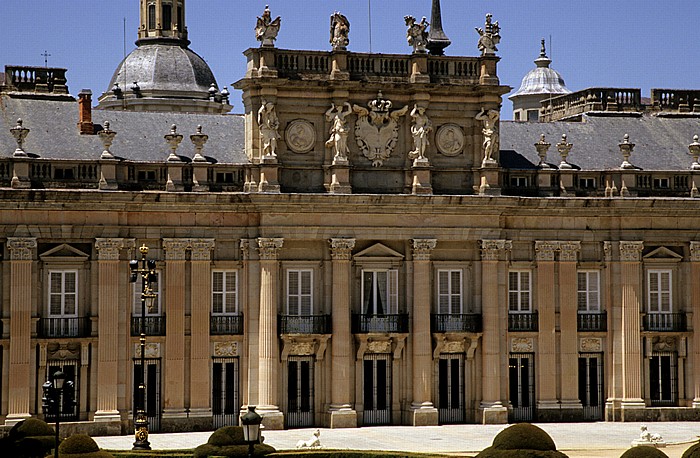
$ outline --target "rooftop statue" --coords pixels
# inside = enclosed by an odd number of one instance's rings
[[[349,36],[350,24],[347,18],[339,12],[334,12],[330,19],[330,42],[334,51],[342,50],[340,51],[345,51],[349,43]]]
[[[409,45],[413,47],[413,53],[426,53],[426,47],[428,43],[428,34],[427,29],[430,24],[427,22],[426,17],[423,17],[420,23],[417,23],[415,18],[409,15],[404,17],[407,28],[408,26],[407,35],[407,40]]]
[[[477,45],[479,50],[482,52],[482,56],[487,55],[494,55],[498,50],[496,45],[500,43],[501,36],[500,35],[500,27],[497,21],[492,23],[492,14],[487,13],[484,29],[478,27],[474,29],[479,33],[480,37]]]
[[[271,12],[268,5],[266,5],[262,17],[258,17],[256,27],[255,29],[256,39],[261,42],[261,46],[266,47],[273,47],[281,26],[281,18],[279,15],[276,19],[272,20],[271,16]]]
[[[365,157],[371,161],[374,167],[379,167],[389,158],[398,140],[398,119],[408,112],[408,104],[399,110],[391,111],[392,101],[382,99],[382,93],[378,92],[377,99],[368,102],[368,109],[354,104],[353,110],[358,116],[355,126],[355,134],[357,143]]]

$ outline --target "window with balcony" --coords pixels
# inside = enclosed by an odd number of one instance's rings
[[[81,337],[89,334],[88,328],[89,324],[88,319],[78,317],[78,270],[49,270],[48,275],[48,314],[40,319],[38,333],[40,337],[48,338],[71,337]]]
[[[353,331],[363,333],[370,332],[407,332],[408,324],[408,315],[398,313],[398,269],[393,269],[364,269],[362,272],[361,313],[354,317]]]
[[[161,273],[159,270],[156,274],[156,280],[150,284],[156,296],[152,302],[152,306],[148,307],[149,301],[146,302],[145,314],[143,318],[144,328],[146,335],[156,336],[165,335],[165,316],[163,316],[161,308]],[[140,277],[136,282],[132,283],[132,308],[131,335],[136,336],[140,335],[142,315],[142,282]]]
[[[286,273],[286,312],[279,317],[279,331],[283,334],[325,334],[330,333],[330,319],[329,315],[314,314],[314,273],[312,269],[288,269]]]
[[[649,269],[647,272],[647,312],[644,318],[644,329],[648,331],[684,331],[686,327],[685,322],[685,314],[675,312],[673,305],[673,291],[672,284],[673,278],[671,269]]]
[[[481,329],[481,316],[478,314],[465,314],[463,302],[463,271],[460,269],[441,269],[437,271],[437,313],[432,315],[432,327],[433,332],[479,332]]]
[[[537,319],[537,313],[532,311],[531,296],[531,274],[529,270],[511,270],[508,274],[509,331],[537,331],[538,322]]]
[[[238,297],[238,272],[234,270],[216,270],[212,272],[212,312],[210,322],[210,334],[215,335],[242,334],[242,317],[239,312]]]
[[[599,272],[595,270],[582,270],[577,272],[578,331],[605,331],[607,327],[607,320],[605,312],[601,310],[600,299],[600,279]]]

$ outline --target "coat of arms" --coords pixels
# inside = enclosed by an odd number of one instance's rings
[[[371,161],[374,167],[379,167],[389,158],[398,140],[398,119],[407,113],[408,105],[398,110],[391,111],[392,101],[382,99],[382,93],[378,92],[377,99],[368,102],[368,109],[354,105],[353,110],[358,116],[355,126],[355,134],[357,143],[365,157]]]

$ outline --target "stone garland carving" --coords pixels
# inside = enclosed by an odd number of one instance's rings
[[[427,53],[426,47],[428,43],[428,34],[427,29],[430,24],[427,22],[426,17],[422,17],[421,21],[417,23],[415,17],[408,15],[404,17],[406,26],[408,27],[407,34],[408,45],[413,47],[413,53]]]
[[[407,113],[408,105],[399,110],[391,111],[392,101],[384,99],[380,90],[376,99],[369,102],[367,109],[354,104],[353,111],[359,116],[355,126],[355,134],[357,143],[365,157],[371,161],[374,167],[379,167],[390,157],[398,140],[398,119]]]
[[[643,248],[643,241],[619,241],[620,257],[621,262],[641,262],[641,255]]]
[[[238,342],[234,341],[228,341],[226,342],[215,342],[214,345],[213,356],[218,357],[233,357],[238,356]]]
[[[260,41],[262,47],[273,47],[281,26],[281,19],[279,15],[274,21],[271,17],[271,12],[268,5],[266,5],[262,17],[258,17],[255,30],[256,40]]]
[[[336,11],[330,16],[330,41],[333,51],[345,51],[349,43],[349,36],[350,24],[346,16]]]
[[[329,241],[330,244],[331,256],[333,260],[351,260],[352,252],[355,245],[356,240],[352,238],[331,238]]]
[[[488,13],[485,18],[485,25],[483,29],[478,27],[475,29],[480,36],[477,45],[478,49],[482,52],[482,56],[493,55],[498,51],[497,44],[499,44],[501,39],[500,32],[500,27],[498,21],[492,23],[492,14]]]
[[[529,353],[534,351],[534,341],[532,338],[516,337],[511,339],[511,352],[520,353]]]
[[[120,238],[111,239],[105,238],[97,238],[95,243],[95,247],[97,251],[98,255],[98,260],[105,261],[115,260],[119,260],[120,251],[124,246],[124,239]]]
[[[413,253],[413,259],[416,261],[429,261],[432,250],[435,248],[437,241],[436,239],[412,239]]]
[[[285,140],[290,150],[295,153],[302,154],[309,152],[313,149],[316,139],[316,135],[314,127],[308,120],[298,119],[289,123],[285,132]]]
[[[36,238],[9,237],[7,240],[7,247],[10,252],[10,260],[32,260],[33,256],[32,255],[33,251],[37,246]]]
[[[581,338],[579,341],[579,351],[584,352],[602,352],[603,350],[602,339],[598,338]]]
[[[345,118],[352,113],[352,106],[346,101],[342,107],[338,107],[333,103],[331,107],[325,114],[326,118],[331,124],[330,132],[330,137],[325,144],[326,148],[331,148],[333,155],[333,161],[347,163],[347,155],[349,151],[347,140],[349,133],[347,122]]]
[[[481,253],[481,257],[482,261],[498,261],[501,255],[508,251],[512,249],[512,241],[506,240],[481,240],[480,243]]]
[[[257,240],[260,257],[261,260],[277,260],[279,251],[283,245],[283,238],[258,238]]]
[[[450,157],[456,156],[462,153],[464,147],[465,141],[464,133],[461,127],[453,123],[449,123],[441,126],[437,131],[435,137],[437,147],[439,152],[444,155]]]
[[[277,141],[280,137],[278,131],[280,123],[276,113],[275,104],[262,99],[260,108],[258,111],[258,123],[260,132],[261,156],[276,157]]]
[[[482,163],[482,166],[491,165],[495,165],[496,162],[493,158],[493,153],[498,152],[500,147],[499,128],[499,121],[500,115],[497,110],[487,110],[484,108],[475,116],[475,120],[482,121],[484,126],[482,132],[484,137],[483,144],[484,155]]]
[[[423,163],[427,164],[428,160],[425,155],[426,149],[429,144],[429,135],[432,130],[432,123],[425,113],[425,108],[414,105],[414,107],[410,114],[414,121],[411,127],[411,132],[413,139],[414,149],[408,153],[409,158],[415,160],[414,165],[417,163]]]

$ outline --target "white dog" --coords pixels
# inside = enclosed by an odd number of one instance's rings
[[[317,429],[313,434],[313,436],[307,441],[303,440],[299,440],[296,445],[296,448],[321,448],[320,437],[320,430]]]

